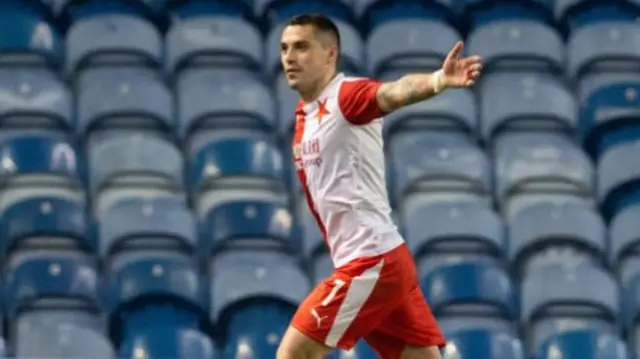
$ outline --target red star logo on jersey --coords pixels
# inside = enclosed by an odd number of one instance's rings
[[[315,118],[318,124],[320,124],[326,114],[327,115],[331,113],[326,109],[326,99],[323,101],[318,100],[318,109]]]

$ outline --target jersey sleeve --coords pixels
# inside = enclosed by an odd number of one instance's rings
[[[349,122],[356,125],[363,125],[383,116],[384,112],[380,107],[377,101],[377,91],[382,82],[369,79],[361,79],[353,81],[346,81],[341,84],[338,96],[338,102],[341,111],[345,119]]]

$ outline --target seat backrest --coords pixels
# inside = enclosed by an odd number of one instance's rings
[[[212,340],[206,335],[199,331],[191,329],[175,328],[164,326],[152,331],[126,338],[118,352],[120,358],[134,358],[141,355],[146,358],[166,358],[164,357],[178,358],[183,357],[195,359],[214,359],[221,358]]]
[[[120,14],[104,15],[89,17],[74,23],[70,28],[66,38],[67,50],[66,72],[70,75],[86,68],[100,66],[114,66],[131,65],[156,68],[160,66],[163,55],[163,42],[160,34],[153,24],[138,16]]]
[[[640,165],[640,158],[634,154],[640,149],[640,141],[634,141],[620,144],[612,148],[601,156],[598,163],[597,174],[598,178],[597,191],[597,198],[602,208],[603,215],[607,221],[627,207],[638,203],[637,187],[633,185],[639,177]]]
[[[7,129],[13,129],[44,128],[54,130],[70,130],[73,126],[72,122],[74,114],[72,95],[69,89],[56,74],[47,69],[31,68],[0,69],[0,127]]]
[[[52,69],[56,69],[60,68],[63,61],[63,40],[55,27],[43,20],[35,14],[30,14],[27,12],[15,12],[8,16],[3,16],[0,20],[0,52],[0,64],[4,66],[21,67],[43,67]]]
[[[609,225],[608,237],[610,246],[609,257],[609,262],[614,268],[618,276],[623,283],[627,283],[635,273],[626,271],[626,262],[631,260],[638,262],[639,245],[640,235],[640,223],[637,219],[640,214],[640,206],[634,205],[626,208],[622,210],[613,217]]]
[[[443,359],[471,359],[476,358],[509,359],[522,359],[526,358],[525,352],[521,341],[511,333],[509,334],[478,329],[472,329],[458,332],[449,336],[449,340],[443,351]]]
[[[19,337],[15,351],[16,356],[22,358],[80,358],[111,359],[115,358],[115,350],[107,338],[101,334],[83,327],[79,327],[71,324],[51,324],[33,328],[24,335]]]
[[[78,123],[75,131],[81,136],[89,136],[93,131],[111,129],[154,130],[163,133],[171,132],[175,126],[173,100],[171,92],[157,73],[144,68],[126,67],[115,68],[101,67],[84,71],[76,80],[78,111]]]
[[[587,330],[573,330],[558,334],[552,337],[539,348],[536,348],[536,355],[535,359],[545,359],[551,356],[559,355],[563,358],[568,359],[596,359],[600,358],[627,359],[631,357],[627,345],[618,336],[586,329]]]

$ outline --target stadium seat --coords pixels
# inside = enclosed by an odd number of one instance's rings
[[[225,203],[210,209],[201,222],[200,248],[199,252],[206,256],[222,250],[236,248],[248,248],[270,250],[282,250],[293,253],[299,253],[301,248],[295,229],[294,219],[287,206],[277,202],[240,200]]]
[[[383,137],[387,140],[391,138],[395,133],[401,132],[424,131],[444,131],[459,132],[473,136],[477,135],[479,129],[479,125],[477,116],[478,110],[475,97],[472,91],[465,90],[449,90],[427,101],[423,101],[400,109],[386,116],[383,125]]]
[[[640,124],[638,120],[640,116],[640,76],[620,75],[609,75],[612,77],[592,76],[588,79],[599,77],[598,81],[590,81],[586,80],[583,82],[593,82],[584,85],[582,90],[584,93],[581,102],[580,130],[587,151],[593,158],[597,159],[610,149],[622,143],[640,140]]]
[[[587,0],[557,0],[555,3],[555,14],[556,20],[565,34],[571,34],[580,30],[585,27],[604,23],[619,22],[634,22],[640,15],[640,10],[637,4],[632,1],[613,1]]]
[[[29,69],[14,68],[10,69],[0,69],[0,129],[26,129],[35,128],[66,131],[72,129],[74,125],[73,121],[74,113],[72,94],[65,84],[61,81],[57,75],[47,69]]]
[[[96,68],[82,73],[76,83],[77,89],[77,133],[81,136],[87,136],[99,130],[152,130],[161,133],[169,133],[173,131],[175,126],[174,115],[174,108],[172,95],[160,76],[152,72],[134,68]]]
[[[263,68],[263,40],[260,31],[253,23],[240,19],[213,15],[208,17],[189,18],[174,24],[167,33],[165,43],[166,53],[165,68],[166,72],[175,76],[184,69],[192,67],[238,68],[256,72]]]
[[[4,258],[12,252],[26,250],[53,249],[69,249],[87,252],[93,252],[95,245],[90,237],[90,222],[84,204],[72,201],[64,198],[48,197],[43,196],[25,199],[14,203],[2,213],[2,224],[0,231],[2,238],[2,257]]]
[[[610,248],[609,253],[609,260],[614,270],[621,282],[621,286],[626,286],[636,275],[640,274],[640,259],[638,250],[640,243],[640,223],[637,218],[640,218],[640,206],[636,205],[632,205],[625,208],[616,214],[610,222],[608,235]]]
[[[574,79],[581,79],[590,74],[600,72],[625,73],[630,74],[637,73],[640,69],[640,44],[638,40],[640,25],[634,22],[604,22],[583,27],[572,33],[567,43],[568,63],[568,74]]]
[[[595,171],[590,160],[580,147],[569,139],[559,134],[525,133],[512,133],[501,138],[495,145],[495,153],[494,157],[496,185],[496,197],[502,207],[502,212],[509,218],[515,216],[518,212],[531,205],[542,202],[567,203],[580,203],[588,206],[593,205],[593,199],[595,188]]]
[[[368,62],[368,72],[370,76],[381,77],[386,72],[403,70],[403,72],[430,71],[439,69],[445,57],[455,43],[460,40],[460,36],[455,29],[444,23],[434,21],[411,19],[403,20],[389,21],[373,29],[365,46],[365,51]],[[431,36],[437,32],[438,36]]]
[[[468,329],[483,329],[511,333],[514,329],[513,321],[517,319],[516,291],[508,275],[499,265],[469,261],[463,263],[446,265],[436,268],[421,279],[421,286],[433,313],[438,319],[439,324],[444,333],[448,333]]]
[[[549,265],[531,272],[523,278],[520,296],[521,322],[527,329],[525,335],[529,347],[534,348],[538,347],[554,334],[575,329],[590,329],[608,333],[616,333],[619,319],[621,314],[619,289],[613,277],[603,269],[590,265],[579,265],[575,267]]]
[[[625,286],[624,301],[625,305],[622,319],[624,327],[623,326],[624,331],[627,335],[627,339],[630,347],[636,355],[640,352],[640,276],[637,272],[629,280],[625,282]]]
[[[108,296],[110,321],[109,328],[110,336],[118,348],[125,339],[147,334],[152,334],[164,328],[180,328],[206,331],[210,330],[206,309],[206,286],[202,286],[201,276],[195,263],[189,258],[141,255],[121,262],[109,269],[109,279]]]
[[[332,260],[326,248],[326,244],[324,244],[325,248],[325,252],[316,256],[316,257],[308,261],[312,264],[311,268],[311,272],[312,284],[316,285],[331,275],[335,268]]]
[[[305,257],[306,258],[311,260],[318,255],[326,253],[327,247],[322,231],[314,215],[309,208],[305,198],[299,198],[297,205],[297,226],[300,231],[302,246],[302,251]]]
[[[106,337],[95,331],[82,327],[70,324],[58,323],[49,323],[45,324],[41,323],[40,325],[31,327],[19,336],[15,350],[16,357],[21,358],[81,358],[104,359],[112,359],[116,357],[115,351],[112,345]]]
[[[279,134],[286,138],[293,138],[295,119],[295,112],[300,99],[299,95],[289,86],[285,75],[281,73],[277,78],[274,85],[275,89],[275,96],[278,102],[279,115]]]
[[[182,139],[191,142],[192,137],[201,132],[209,130],[228,129],[255,129],[271,133],[277,129],[277,104],[270,89],[254,75],[216,69],[192,69],[181,73],[177,80],[176,87],[177,94],[178,132]]]
[[[284,186],[286,178],[283,155],[272,139],[260,134],[232,133],[217,132],[218,137],[204,138],[198,143],[194,143],[191,150],[188,154],[188,186],[195,201],[195,210],[198,216],[203,216],[209,209],[227,201],[243,199],[278,201],[284,203],[288,202],[287,190]]]
[[[570,133],[577,127],[578,115],[578,107],[573,94],[557,79],[551,75],[507,73],[500,73],[484,77],[477,89],[480,95],[479,100],[481,132],[482,136],[486,142],[491,143],[497,137],[505,132],[528,131],[537,131]]]
[[[349,75],[362,75],[365,69],[364,54],[364,45],[361,36],[353,26],[346,22],[334,19],[340,35],[341,41],[339,64],[339,69]],[[266,42],[266,47],[265,51],[267,55],[265,70],[266,74],[269,79],[275,79],[282,73],[281,54],[281,35],[286,25],[282,24],[277,27],[270,30]]]
[[[120,349],[118,358],[123,359],[136,359],[141,357],[153,359],[170,358],[209,359],[216,359],[221,358],[212,340],[203,333],[192,329],[187,329],[166,327],[162,327],[130,338],[127,338]]]
[[[82,184],[84,170],[82,160],[70,140],[64,135],[39,132],[35,133],[11,134],[0,137],[0,155],[3,159],[4,165],[0,169],[0,177],[3,181],[0,192],[0,213],[13,204],[28,198],[43,196],[59,197],[82,203],[85,199]]]
[[[321,13],[342,22],[349,23],[355,23],[355,17],[345,0],[253,0],[254,14],[258,17],[265,28],[273,28],[287,21],[291,18],[301,13]]]
[[[542,22],[537,22],[514,20],[506,20],[502,21],[495,21],[478,28],[469,35],[467,53],[480,55],[483,60],[483,75],[493,72],[536,72],[553,74],[559,76],[563,74],[565,67],[565,53],[563,40],[554,28]]]
[[[454,25],[456,21],[455,15],[453,10],[450,6],[451,2],[444,0],[440,0],[429,2],[414,0],[405,0],[400,2],[389,0],[352,0],[352,5],[356,15],[360,20],[364,31],[368,32],[388,22],[413,20],[417,19],[424,20],[429,20],[448,23]]]
[[[99,238],[100,254],[102,258],[107,259],[113,256],[122,255],[135,251],[165,251],[188,256],[194,256],[198,243],[198,232],[195,218],[184,202],[176,198],[168,197],[160,198],[136,198],[124,199],[115,203],[106,209],[99,218]]]
[[[627,346],[618,336],[587,329],[588,330],[577,330],[561,333],[553,336],[539,348],[537,348],[535,359],[547,359],[559,357],[565,359],[598,359],[602,358],[619,359],[632,359]]]
[[[123,198],[130,197],[153,197],[175,195],[180,194],[184,189],[184,159],[178,148],[171,143],[156,137],[144,135],[140,133],[131,132],[117,136],[110,136],[92,144],[88,149],[90,186],[90,190],[94,200],[94,212],[101,213],[113,203]]]
[[[412,208],[401,216],[404,237],[416,260],[421,263],[430,263],[431,268],[435,267],[447,260],[446,256],[464,256],[468,258],[482,257],[499,262],[505,257],[506,245],[504,235],[504,228],[500,216],[490,208],[482,204],[471,202],[458,203],[454,202],[440,202]]]
[[[509,224],[509,260],[519,277],[523,276],[549,264],[574,266],[580,263],[585,263],[605,267],[608,262],[606,257],[607,245],[607,228],[600,215],[592,208],[573,203],[560,204],[549,202],[541,202],[527,207],[518,212],[511,220]]]
[[[603,215],[606,220],[610,220],[614,215],[629,206],[635,205],[640,200],[640,158],[636,156],[637,152],[640,148],[640,141],[635,141],[618,145],[602,155],[598,164],[598,186],[597,195]]]
[[[100,287],[99,278],[95,265],[86,257],[65,253],[50,252],[32,252],[19,257],[15,256],[5,264],[6,280],[4,292],[7,317],[10,321],[9,330],[9,336],[14,344],[17,335],[23,330],[29,332],[28,328],[38,327],[40,323],[53,323],[57,324],[70,323],[84,327],[94,329],[100,328],[102,321],[100,315],[102,304],[99,294]]]
[[[546,23],[553,26],[552,2],[547,0],[529,0],[513,2],[514,1],[494,0],[463,0],[452,3],[454,10],[459,16],[460,27],[466,32],[471,32],[478,28],[497,22],[510,20],[513,21]]]
[[[526,357],[522,343],[518,337],[511,333],[506,333],[480,329],[471,329],[453,333],[448,336],[448,342],[446,346],[443,350],[443,359],[473,359],[477,358],[506,359],[525,359]]]
[[[0,67],[24,68],[31,67],[47,68],[54,71],[62,66],[64,60],[63,41],[55,27],[43,20],[38,15],[21,12],[13,12],[8,14],[4,14],[0,18]]]
[[[154,68],[160,68],[162,64],[163,52],[163,41],[161,35],[152,23],[148,22],[142,18],[132,15],[110,15],[106,14],[83,19],[73,23],[67,34],[66,41],[66,73],[71,76],[89,68],[106,66],[110,67],[129,66],[136,66]]]
[[[252,7],[252,0],[229,1],[225,0],[192,0],[188,1],[166,1],[166,13],[174,23],[207,16],[221,16],[226,17],[239,18],[253,22],[256,22]]]
[[[419,132],[401,133],[394,136],[389,144],[388,169],[391,173],[390,185],[392,202],[396,204],[408,201],[408,195],[413,197],[428,195],[435,201],[444,197],[455,196],[469,198],[478,201],[489,199],[492,179],[490,163],[484,151],[463,137],[445,135],[436,133],[429,135]]]
[[[255,359],[275,357],[277,347],[297,306],[311,289],[310,282],[306,274],[300,268],[295,258],[279,252],[260,252],[241,250],[220,253],[211,264],[212,281],[211,320],[216,323],[224,341],[223,357],[237,358],[242,352],[247,354],[242,358]]]
[[[167,1],[165,0],[135,0],[131,1],[125,0],[91,0],[79,2],[72,0],[44,0],[50,2],[55,14],[57,15],[58,19],[63,19],[70,24],[77,23],[89,18],[118,15],[125,16],[132,16],[158,22],[158,25],[162,25],[162,18],[152,4]]]

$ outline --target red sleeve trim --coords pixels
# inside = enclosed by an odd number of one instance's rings
[[[377,101],[377,89],[381,86],[381,82],[369,79],[361,79],[363,80],[345,81],[341,84],[338,95],[338,103],[342,113],[347,121],[356,125],[362,125],[367,124],[376,119],[384,116],[384,112],[380,107]]]

